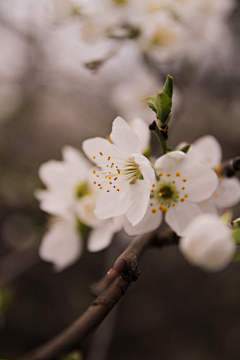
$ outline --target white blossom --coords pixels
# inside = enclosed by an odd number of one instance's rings
[[[199,203],[204,200],[209,198],[216,189],[218,184],[218,178],[214,171],[203,165],[196,164],[189,159],[186,154],[180,151],[173,151],[157,159],[154,165],[158,180],[154,182],[151,192],[149,208],[145,216],[136,229],[131,229],[125,220],[124,225],[124,229],[130,235],[136,235],[155,229],[162,223],[163,213],[165,213],[165,221],[177,234],[181,236],[185,234],[185,227],[193,218],[202,213]]]
[[[201,208],[204,212],[218,213],[222,209],[233,206],[239,203],[240,199],[240,183],[237,177],[227,178],[220,174],[222,157],[222,152],[221,147],[216,138],[210,135],[207,135],[200,138],[192,144],[188,152],[188,157],[197,164],[197,163],[204,164],[210,168],[215,170],[219,175],[219,184],[216,190],[210,199],[204,201],[200,204]]]
[[[179,249],[192,265],[198,266],[206,270],[213,271],[220,270],[228,265],[232,258],[236,249],[236,246],[233,239],[230,228],[225,224],[214,214],[201,214],[192,220],[185,229],[185,237],[180,238]]]
[[[98,138],[88,139],[83,142],[83,149],[85,153],[96,165],[96,169],[94,173],[96,177],[94,183],[101,191],[97,201],[94,213],[100,219],[105,219],[125,214],[133,226],[138,224],[144,216],[148,206],[151,187],[155,180],[155,176],[154,171],[148,159],[142,155],[140,139],[127,123],[122,118],[118,117],[113,121],[113,127],[110,136],[111,142],[106,139]]]
[[[88,236],[87,247],[89,251],[100,251],[109,245],[115,232],[120,231],[122,227],[122,221],[121,217],[104,220],[98,220],[94,214],[94,210],[99,191],[92,185],[92,167],[79,151],[69,146],[63,147],[63,161],[58,161],[52,160],[40,166],[39,176],[48,189],[44,190],[38,189],[34,194],[40,202],[40,208],[51,215],[49,228],[42,240],[39,250],[40,257],[44,260],[54,263],[55,269],[59,271],[72,264],[76,261],[81,254],[82,250],[82,244],[83,230],[86,226],[92,228]]]

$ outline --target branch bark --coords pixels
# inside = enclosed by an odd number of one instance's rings
[[[66,329],[54,338],[45,344],[19,358],[19,360],[45,360],[54,359],[64,352],[71,350],[73,346],[79,347],[88,334],[100,324],[118,301],[125,293],[132,281],[136,281],[140,273],[138,269],[139,260],[142,254],[152,245],[164,246],[165,245],[176,244],[178,240],[176,236],[168,237],[164,237],[159,240],[157,234],[147,234],[135,238],[118,258],[115,263],[113,268],[108,273],[94,288],[95,292],[98,296],[81,316]]]

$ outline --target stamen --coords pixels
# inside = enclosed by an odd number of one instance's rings
[[[107,190],[108,193],[110,190]]]
[[[158,175],[158,177],[161,177],[163,174],[160,172]]]
[[[175,180],[173,180],[172,183],[175,184]]]
[[[172,203],[172,206],[175,206],[175,203]]]
[[[185,194],[184,197],[187,198],[188,196],[188,194]]]
[[[96,184],[96,181],[93,181],[93,184]]]
[[[153,206],[153,203],[150,203],[150,206]]]
[[[108,156],[107,160],[109,161],[110,160],[110,156]]]
[[[155,187],[155,184],[153,184],[152,187]]]
[[[169,177],[172,175],[169,173],[167,174],[165,175]]]
[[[185,190],[185,187],[182,187],[182,190]]]
[[[103,156],[103,154],[100,150],[99,154],[102,156]]]
[[[180,201],[183,202],[186,200],[183,198],[181,198]]]
[[[93,171],[94,175],[96,172],[94,169]]]
[[[93,156],[93,159],[95,159],[95,156]]]
[[[102,189],[101,185],[100,188],[101,189]]]
[[[188,180],[185,178],[183,178],[182,181],[185,182]]]
[[[176,177],[180,177],[180,172],[176,172]]]
[[[120,191],[118,187],[117,191]]]
[[[152,208],[152,213],[156,213],[156,209],[154,208]]]

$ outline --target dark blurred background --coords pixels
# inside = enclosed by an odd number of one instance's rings
[[[136,67],[134,52],[128,44],[115,56],[93,73],[82,66],[80,61],[81,49],[70,25],[53,26],[46,15],[45,1],[15,0],[1,0],[0,5],[0,220],[0,358],[13,359],[48,340],[66,327],[82,313],[92,300],[89,290],[90,285],[98,280],[111,267],[130,239],[125,235],[117,235],[110,248],[98,253],[84,253],[76,264],[59,273],[53,272],[52,265],[39,260],[37,249],[46,226],[47,215],[39,210],[38,203],[33,194],[34,189],[42,186],[37,174],[40,164],[53,158],[60,160],[62,146],[68,144],[81,149],[81,142],[88,137],[105,136],[111,131],[111,123],[115,116],[126,114],[111,96],[118,84],[141,75],[144,66],[155,87],[150,90],[144,88],[144,79],[141,86],[143,96],[139,95],[139,108],[151,120],[152,114],[140,100],[145,96],[154,94],[157,89],[155,83],[161,88],[166,72],[147,59]],[[217,273],[207,273],[190,266],[175,247],[160,250],[152,249],[145,254],[140,263],[141,276],[130,288],[115,309],[92,337],[86,341],[82,351],[85,360],[119,360],[123,359],[154,360],[240,360],[240,263],[234,262],[226,269]],[[198,72],[186,67],[173,72],[176,90],[169,142],[173,147],[183,140],[190,142],[205,134],[214,134],[223,147],[223,160],[239,155],[240,113],[240,4],[236,1],[236,6],[228,20],[233,42],[232,53],[228,64],[222,68],[219,64],[209,70]],[[236,206],[234,210],[237,217],[240,213],[240,206]],[[156,147],[155,137],[152,144]]]

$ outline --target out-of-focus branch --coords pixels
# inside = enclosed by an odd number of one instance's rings
[[[100,324],[118,301],[125,293],[132,281],[136,281],[140,273],[138,269],[139,260],[142,254],[152,245],[163,246],[165,245],[176,244],[178,240],[176,236],[172,235],[170,238],[164,236],[160,238],[155,234],[154,235],[146,234],[136,238],[117,259],[114,266],[97,286],[95,286],[95,290],[99,293],[98,297],[94,300],[88,309],[74,322],[65,330],[47,343],[42,346],[23,356],[18,360],[45,360],[54,359],[62,353],[72,349],[74,347],[79,347],[88,334]]]
[[[228,177],[232,177],[232,176],[236,175],[237,172],[240,171],[240,156],[238,156],[234,158],[226,161],[222,163],[221,172],[222,174]]]

